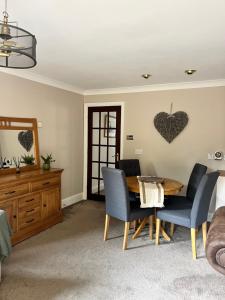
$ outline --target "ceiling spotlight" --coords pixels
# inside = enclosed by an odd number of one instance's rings
[[[144,74],[141,76],[145,79],[149,79],[147,78],[151,77],[151,74]]]
[[[189,70],[185,70],[185,72],[187,75],[191,75],[195,73],[197,70],[191,69],[187,69]]]

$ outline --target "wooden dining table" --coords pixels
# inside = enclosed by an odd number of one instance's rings
[[[168,178],[163,178],[162,186],[164,190],[164,194],[165,196],[170,195],[175,195],[179,193],[182,189],[183,188],[183,184],[180,182],[176,180]],[[137,176],[129,176],[131,177],[126,177],[126,178],[128,189],[130,192],[139,193],[139,185],[138,181]],[[135,239],[141,232],[144,227],[148,221],[148,218],[146,218],[142,220],[142,221],[132,237],[132,239]],[[170,241],[170,238],[166,232],[163,226],[161,226],[161,232],[163,237],[168,241]]]
[[[163,181],[162,186],[164,190],[164,195],[174,195],[178,193],[182,190],[183,186],[183,184],[178,181],[171,179],[167,178],[163,178]],[[135,193],[139,193],[139,185],[138,181],[137,176],[129,176],[131,177],[126,177],[127,184],[128,186],[128,190]]]

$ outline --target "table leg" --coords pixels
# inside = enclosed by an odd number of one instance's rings
[[[153,240],[153,225],[154,217],[152,214],[149,218],[149,236],[150,240]]]
[[[132,239],[135,239],[138,235],[139,237],[139,235],[146,224],[148,220],[147,216],[146,218],[143,219],[143,220],[137,229],[132,237]]]
[[[170,241],[171,239],[170,238],[166,232],[163,226],[161,226],[161,231],[162,235],[166,241]]]
[[[137,238],[140,234],[142,230],[145,226],[148,221],[148,218],[144,218],[141,223],[138,227],[134,234],[133,233],[132,239],[133,239]],[[160,229],[160,231],[163,237],[166,241],[171,241],[171,239],[167,233],[166,232],[163,226],[161,226]]]

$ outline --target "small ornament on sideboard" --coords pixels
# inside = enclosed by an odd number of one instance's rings
[[[47,154],[45,158],[43,155],[41,157],[43,161],[43,165],[42,166],[43,170],[50,170],[51,166],[51,163],[56,161],[54,159],[53,161],[52,154]]]
[[[34,165],[35,161],[35,156],[34,158],[33,154],[29,155],[25,154],[21,156],[21,163],[25,164],[26,165]]]
[[[20,167],[21,159],[22,158],[18,157],[19,158],[13,157],[13,161],[16,168],[16,173],[19,174],[21,172]]]

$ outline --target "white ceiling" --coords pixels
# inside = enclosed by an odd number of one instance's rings
[[[8,10],[11,20],[17,20],[20,26],[36,35],[38,43],[37,51],[38,66],[30,70],[32,76],[42,76],[85,90],[137,86],[153,84],[173,83],[191,81],[213,80],[225,78],[225,0],[109,0],[8,0]],[[184,74],[184,70],[189,68],[198,69],[197,73],[190,77]],[[146,80],[140,77],[144,73],[149,73],[153,75],[150,79]],[[22,70],[16,70],[17,75],[22,74]],[[2,10],[4,1],[0,0]]]

